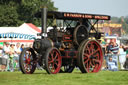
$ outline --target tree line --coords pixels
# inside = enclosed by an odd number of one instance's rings
[[[41,20],[38,18],[34,17],[34,13],[35,14],[39,11],[40,11],[41,8],[45,6],[49,9],[47,10],[59,10],[55,7],[54,6],[54,2],[50,0],[0,0],[0,27],[5,26],[19,26],[25,22],[26,23],[32,23],[36,25],[37,26],[41,26],[41,22],[40,24]]]
[[[0,0],[0,27],[5,26],[19,26],[25,22],[26,23],[32,23],[36,25],[37,26],[41,26],[41,20],[38,18],[34,17],[34,14],[39,11],[40,11],[41,8],[45,6],[49,9],[47,10],[59,10],[55,7],[54,6],[54,2],[51,0]],[[112,17],[111,20],[112,23],[117,23],[122,24],[123,28],[126,33],[128,33],[128,16],[124,16],[126,17]]]

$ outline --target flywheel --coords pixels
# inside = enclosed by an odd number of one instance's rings
[[[73,35],[74,39],[74,43],[79,46],[82,41],[86,39],[88,39],[89,35],[89,33],[86,26],[84,25],[78,25],[75,29]]]

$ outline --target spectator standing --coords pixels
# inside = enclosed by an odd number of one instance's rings
[[[24,44],[22,44],[20,48],[21,52],[22,52],[24,48]]]
[[[10,46],[9,59],[9,64],[10,72],[13,72],[14,70],[14,64],[13,59],[15,51],[14,46],[16,45],[12,44]]]
[[[128,48],[126,46],[125,50],[126,48],[126,60],[124,66],[127,71],[128,69]]]
[[[109,48],[112,48],[112,44],[113,46],[112,42],[106,44],[105,53],[105,55],[106,65],[109,60],[109,56],[110,58],[112,54],[111,53],[111,49]]]
[[[119,49],[119,56],[120,68],[122,69],[126,69],[123,67],[126,60],[126,52],[124,50],[122,44]]]
[[[117,43],[116,42],[112,42],[112,47],[110,49],[112,56],[113,61],[116,63],[116,64],[118,68],[118,60],[119,48]]]
[[[20,47],[20,43],[17,43],[15,48],[13,49],[15,50],[14,57],[14,63],[16,66],[15,67],[19,68],[19,58],[21,51]]]
[[[10,46],[9,47],[10,43],[8,42],[4,42],[3,51],[4,54],[3,55],[4,58],[7,59],[6,71],[8,71],[10,69],[9,66],[9,56],[10,48],[9,50]]]
[[[3,47],[0,43],[0,71],[4,71],[6,67],[6,60],[7,59],[3,58]]]
[[[0,45],[0,56],[2,59],[3,55],[3,47],[4,46]]]

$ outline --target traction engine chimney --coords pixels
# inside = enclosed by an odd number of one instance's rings
[[[41,34],[42,38],[45,37],[47,37],[47,8],[45,6],[42,10],[41,18],[42,22],[42,29]]]

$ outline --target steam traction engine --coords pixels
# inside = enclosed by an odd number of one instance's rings
[[[103,53],[102,48],[98,42],[97,40],[101,38],[102,34],[103,33],[98,32],[98,28],[99,27],[94,27],[97,25],[98,26],[98,21],[101,20],[109,20],[110,18],[110,16],[105,15],[85,14],[81,13],[61,12],[51,11],[47,11],[47,8],[43,8],[42,10],[43,11],[36,14],[36,17],[42,17],[42,32],[37,35],[42,37],[40,38],[35,40],[33,44],[33,48],[25,48],[22,52],[20,56],[20,60],[19,62],[22,73],[28,74],[32,74],[35,70],[37,65],[37,63],[41,66],[50,74],[55,74],[61,72],[66,72],[71,73],[74,69],[75,67],[79,67],[80,71],[83,73],[87,73],[98,72],[100,69],[102,65],[103,57],[104,56]],[[54,23],[52,26],[53,29],[47,29],[47,22],[49,22],[49,24]],[[56,21],[62,22],[58,24],[58,25],[53,22],[58,22]],[[91,21],[92,19],[93,21],[93,22]]]

